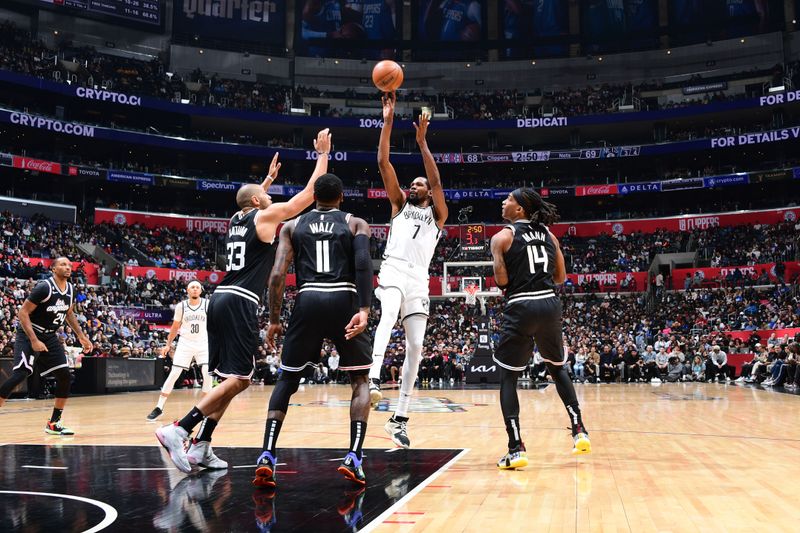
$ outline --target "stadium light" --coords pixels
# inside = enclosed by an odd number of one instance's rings
[[[782,92],[786,90],[786,88],[783,84],[778,86],[770,87],[768,90],[769,93],[773,93]]]

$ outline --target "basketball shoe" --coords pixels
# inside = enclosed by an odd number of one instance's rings
[[[381,401],[383,397],[380,388],[380,380],[374,378],[370,380],[369,388],[370,394],[370,402],[372,407],[374,407]]]
[[[526,450],[524,444],[521,443],[513,449],[509,449],[507,453],[497,462],[497,467],[503,470],[510,469],[525,468],[528,464],[528,460]]]
[[[274,491],[266,492],[258,490],[252,495],[252,499],[255,505],[255,520],[257,529],[262,533],[269,533],[276,524],[276,500]]]
[[[151,412],[151,413],[147,415],[146,419],[150,421],[153,421],[160,417],[163,413],[162,409],[158,408],[160,407],[155,407]]]
[[[349,452],[345,457],[342,463],[338,468],[337,471],[342,474],[348,479],[361,485],[366,485],[366,479],[362,467],[363,459],[359,459],[354,452]]]
[[[385,431],[391,436],[392,440],[397,446],[408,449],[410,446],[410,440],[407,434],[407,418],[404,420],[397,420],[393,415],[384,426]]]
[[[227,469],[229,464],[225,461],[220,459],[215,455],[209,442],[205,441],[198,441],[194,440],[187,453],[189,463],[203,467],[207,469]]]
[[[591,443],[588,434],[581,432],[573,436],[574,442],[574,446],[572,452],[573,455],[580,455],[587,454],[591,453]]]
[[[264,451],[259,458],[257,462],[257,467],[255,473],[255,477],[252,482],[254,486],[265,488],[272,488],[276,487],[276,481],[275,477],[276,471],[276,459],[269,451]]]
[[[160,427],[155,432],[158,440],[161,444],[169,453],[170,457],[177,468],[184,473],[190,473],[192,469],[185,450],[185,445],[188,438],[188,434],[185,429],[181,427],[176,423]]]
[[[343,519],[349,530],[354,531],[358,531],[359,525],[363,517],[362,508],[366,489],[362,486],[355,491],[348,491],[344,493],[343,499],[336,509]]]
[[[44,431],[48,434],[53,435],[60,435],[67,436],[74,435],[74,431],[69,428],[65,427],[61,425],[60,421],[55,422],[48,422],[45,427]]]

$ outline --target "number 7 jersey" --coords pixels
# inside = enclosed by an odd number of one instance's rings
[[[400,210],[390,222],[390,230],[384,255],[384,259],[391,258],[411,263],[416,266],[428,269],[441,233],[436,221],[433,207],[429,205],[423,208],[414,205],[407,201]]]
[[[539,223],[532,223],[527,220],[520,220],[512,224],[505,226],[513,232],[513,240],[511,246],[504,254],[504,258],[509,280],[506,292],[507,299],[529,299],[552,296],[555,285],[553,275],[556,265],[556,248],[551,236],[547,227]]]

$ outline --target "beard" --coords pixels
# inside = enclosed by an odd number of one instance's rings
[[[411,195],[413,194],[409,194],[407,199],[409,203],[410,203],[415,206],[419,206],[424,200],[417,194]]]

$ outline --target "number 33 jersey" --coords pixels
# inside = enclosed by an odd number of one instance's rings
[[[441,233],[440,229],[437,225],[432,206],[422,208],[407,202],[391,221],[388,239],[384,254],[384,258],[398,259],[422,268],[428,269]]]
[[[38,283],[31,292],[27,299],[37,306],[30,316],[33,328],[36,334],[43,334],[55,332],[64,324],[67,313],[74,301],[74,287],[69,281],[63,293],[59,288],[52,277]]]
[[[207,324],[207,318],[208,300],[204,298],[200,298],[198,304],[194,306],[191,305],[188,299],[181,302],[175,307],[173,320],[181,323],[179,333],[180,337],[179,340],[180,344],[190,344],[193,346],[207,347],[208,343]]]
[[[217,287],[215,293],[232,293],[247,299],[258,305],[265,290],[269,274],[273,265],[276,247],[274,242],[266,243],[259,239],[256,228],[256,219],[260,210],[252,209],[245,213],[238,212],[231,218],[226,238],[226,273],[222,284]]]
[[[513,234],[513,241],[504,258],[509,280],[506,292],[506,296],[509,302],[513,299],[534,299],[552,296],[555,285],[553,277],[556,265],[556,248],[548,229],[544,224],[521,220],[506,226]]]

